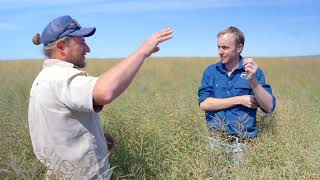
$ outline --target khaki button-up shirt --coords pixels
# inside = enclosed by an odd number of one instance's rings
[[[97,78],[90,76],[76,68],[73,64],[63,61],[55,59],[48,59],[44,61],[42,70],[34,81],[30,92],[29,111],[28,117],[30,133],[33,147],[36,157],[43,163],[53,172],[60,174],[63,179],[67,178],[76,179],[108,179],[110,174],[109,169],[109,163],[107,157],[108,151],[106,141],[98,112],[102,110],[102,106],[94,106],[93,101],[93,91]]]

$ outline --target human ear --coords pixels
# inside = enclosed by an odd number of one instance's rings
[[[64,41],[57,41],[56,44],[57,49],[58,49],[62,51],[65,49],[65,45]]]
[[[243,44],[239,44],[238,46],[237,44],[237,52],[240,54],[242,52],[243,48]]]

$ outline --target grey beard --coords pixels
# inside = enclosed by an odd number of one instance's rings
[[[85,68],[86,67],[86,63],[87,62],[84,61],[80,62],[76,64],[73,64],[79,68]]]

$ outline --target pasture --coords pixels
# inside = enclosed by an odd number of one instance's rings
[[[270,116],[266,116],[259,109],[258,118],[259,135],[249,155],[244,159],[240,165],[235,165],[228,161],[225,153],[218,149],[211,149],[207,148],[208,136],[203,112],[199,108],[197,101],[197,92],[204,69],[210,64],[216,62],[218,58],[149,58],[128,89],[110,105],[105,106],[101,113],[104,129],[114,136],[118,141],[117,145],[110,155],[110,165],[114,168],[112,178],[117,179],[320,179],[320,76],[320,58],[257,58],[256,61],[265,73],[267,82],[272,85],[274,94],[277,99],[276,111]],[[27,60],[25,61],[0,61],[0,179],[42,179],[45,169],[34,156],[28,129],[28,101],[31,84],[43,65],[41,60]],[[97,76],[117,62],[117,60],[102,60],[88,59],[86,71],[90,74]]]

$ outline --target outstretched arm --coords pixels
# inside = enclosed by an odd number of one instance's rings
[[[126,59],[122,61],[107,71],[99,77],[95,85],[93,92],[93,96],[95,105],[103,105],[111,103],[114,99],[118,97],[129,85],[132,81],[135,76],[143,63],[145,59],[155,52],[159,51],[159,44],[172,38],[172,30],[168,28],[155,33],[148,38],[137,50]]]

